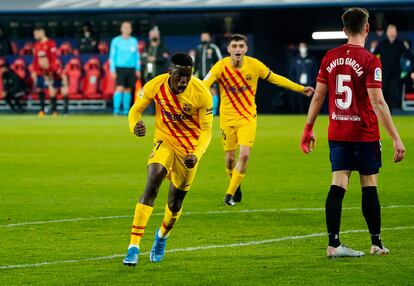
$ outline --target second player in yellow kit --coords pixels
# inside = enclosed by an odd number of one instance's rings
[[[212,97],[202,81],[191,76],[192,72],[192,58],[185,54],[179,53],[172,57],[172,63],[168,74],[160,75],[147,83],[140,92],[139,96],[130,111],[128,117],[130,131],[139,136],[145,136],[146,129],[141,117],[143,111],[151,102],[155,100],[156,112],[156,129],[154,137],[154,147],[148,159],[148,175],[146,187],[137,204],[135,210],[128,253],[123,262],[125,265],[134,266],[138,263],[139,245],[148,221],[151,215],[156,197],[160,186],[165,177],[171,178],[171,183],[164,218],[161,226],[156,232],[153,246],[150,252],[150,262],[160,262],[163,258],[167,239],[171,230],[181,215],[182,209],[182,203],[194,179],[199,161],[210,143],[212,130]]]
[[[257,115],[255,97],[259,78],[284,88],[301,93],[307,96],[311,96],[314,91],[312,87],[305,87],[295,83],[284,77],[274,73],[265,65],[257,59],[251,57],[245,56],[247,49],[247,38],[239,34],[234,34],[230,39],[227,49],[230,55],[216,63],[207,75],[204,80],[206,87],[210,87],[213,83],[217,81],[220,87],[220,127],[222,135],[223,148],[226,153],[226,170],[231,178],[224,200],[225,204],[229,205],[233,205],[241,200],[241,196],[240,185],[246,171],[251,148],[253,147],[256,135],[256,119]],[[236,164],[236,153],[237,146],[240,146],[240,155]]]

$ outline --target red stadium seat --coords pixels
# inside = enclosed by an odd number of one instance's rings
[[[85,63],[84,67],[84,71],[85,75],[82,81],[81,89],[83,93],[84,96],[89,99],[102,99],[102,96],[99,91],[99,82],[101,74],[100,63],[98,59],[96,58],[91,58]]]
[[[4,81],[0,80],[0,98],[3,97],[3,82]],[[5,59],[1,58],[0,59],[0,65],[4,64],[6,63]],[[2,78],[2,70],[0,70],[0,78]]]
[[[27,75],[26,64],[24,60],[20,58],[17,58],[11,65],[10,67],[21,79],[26,80]]]
[[[33,46],[32,42],[26,42],[22,48],[20,49],[19,54],[21,56],[28,55],[32,55],[33,53]]]
[[[69,55],[73,54],[73,49],[71,43],[66,41],[67,42],[63,42],[58,49],[58,55]]]
[[[13,55],[19,54],[18,53],[18,47],[16,43],[12,41],[11,43],[11,47]]]
[[[138,43],[138,50],[141,55],[144,51],[146,46],[146,42],[142,40],[139,40]]]
[[[71,99],[81,99],[82,97],[80,90],[81,77],[82,77],[81,63],[79,59],[77,58],[72,58],[65,66],[63,73],[63,74],[67,76],[68,84],[68,97]]]
[[[100,41],[98,45],[98,48],[99,54],[108,54],[109,50],[109,46],[107,42],[105,41]]]
[[[108,100],[112,98],[115,89],[116,83],[115,79],[112,78],[111,73],[109,67],[109,60],[104,64],[103,69],[103,74],[104,72],[101,82],[101,88],[102,94],[105,100]]]
[[[405,100],[412,101],[414,101],[414,93],[406,93],[405,96]]]

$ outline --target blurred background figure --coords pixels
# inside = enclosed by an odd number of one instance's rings
[[[310,55],[308,45],[304,42],[300,42],[298,46],[298,52],[291,62],[290,77],[292,80],[305,86],[311,86],[315,84],[316,77],[318,70],[318,64],[315,58]],[[310,102],[310,98],[294,93],[289,98],[291,103],[292,111],[294,112],[298,112],[301,114],[307,112]]]
[[[135,85],[136,79],[140,79],[141,75],[141,70],[140,57],[138,49],[138,42],[136,38],[131,36],[132,32],[132,23],[128,21],[124,21],[121,25],[121,34],[113,39],[110,46],[110,70],[112,75],[116,80],[116,86],[113,98],[113,115],[127,115],[130,108],[132,97],[132,91]],[[122,112],[121,109],[121,104],[122,106]]]
[[[3,33],[3,29],[1,27],[0,29],[0,57],[4,57],[13,53],[12,50],[11,43],[8,37]]]
[[[191,49],[188,51],[188,55],[192,58],[193,62],[194,63],[196,55],[196,51],[195,49]],[[193,66],[193,70],[194,72],[194,68]]]
[[[382,65],[383,74],[382,76],[384,97],[389,107],[391,112],[395,109],[401,108],[401,99],[402,95],[401,84],[401,58],[404,56],[413,62],[414,58],[411,53],[397,37],[398,36],[397,27],[392,24],[388,24],[386,31],[386,38],[379,43],[378,46],[374,52],[380,58]]]
[[[168,50],[165,46],[161,41],[159,27],[155,27],[149,31],[149,43],[146,48],[142,56],[142,59],[144,67],[144,81],[147,82],[156,76],[166,72],[168,69],[169,54]]]
[[[40,101],[40,106],[39,117],[43,117],[45,114],[45,102],[46,92],[47,90],[50,98],[50,113],[55,116],[58,115],[57,108],[57,99],[56,97],[58,88],[60,88],[62,84],[59,72],[56,44],[54,40],[47,38],[44,27],[36,27],[33,32],[33,35],[36,42],[33,48],[33,66],[32,79],[35,84],[36,92],[38,93]]]
[[[376,49],[379,43],[379,42],[383,41],[386,37],[384,29],[384,13],[378,12],[373,15],[374,16],[373,27],[367,38],[366,44],[366,48],[370,50],[373,54]]]
[[[81,35],[79,39],[78,46],[79,52],[82,54],[93,54],[98,53],[98,47],[99,39],[92,26],[90,22],[85,22],[82,27]]]
[[[149,31],[149,42],[146,46],[144,53],[142,55],[142,61],[144,69],[143,80],[144,78],[144,83],[161,74],[167,72],[168,68],[168,64],[170,55],[168,50],[161,40],[161,36],[158,27],[155,27]],[[155,114],[155,106],[153,102],[148,107],[146,111],[150,114]]]
[[[10,107],[13,112],[20,113],[24,112],[21,103],[21,97],[25,95],[26,93],[25,83],[13,70],[9,68],[8,64],[4,61],[0,62],[0,66],[2,77],[3,91],[1,96],[2,96]]]
[[[200,37],[201,43],[197,47],[194,62],[194,75],[200,79],[204,79],[204,78],[216,62],[222,59],[222,55],[217,45],[211,41],[211,35],[207,32],[203,32]],[[218,114],[219,105],[219,101],[218,90],[217,85],[213,85],[210,90],[213,97],[213,114],[216,115]]]

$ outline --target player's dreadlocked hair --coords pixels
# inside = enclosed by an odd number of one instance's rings
[[[175,54],[174,54],[171,59],[171,62],[176,65],[183,66],[192,66],[193,64],[193,62],[192,57],[185,53],[180,52]]]
[[[345,29],[349,34],[354,35],[361,33],[363,30],[365,25],[368,21],[369,13],[366,9],[362,8],[349,8],[343,13],[342,17],[342,21]]]

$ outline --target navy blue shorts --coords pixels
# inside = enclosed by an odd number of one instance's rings
[[[36,87],[42,89],[47,89],[48,87],[47,83],[46,85],[45,77],[43,76],[37,76],[36,81]],[[52,86],[53,87],[57,89],[58,88],[62,87],[62,81],[59,79],[53,79]]]
[[[367,142],[355,142],[333,141],[329,141],[330,154],[331,168],[332,172],[337,171],[344,170],[359,171],[360,174],[365,175],[370,175],[379,173],[379,169],[382,165],[381,154],[382,151],[381,146],[381,141]]]

